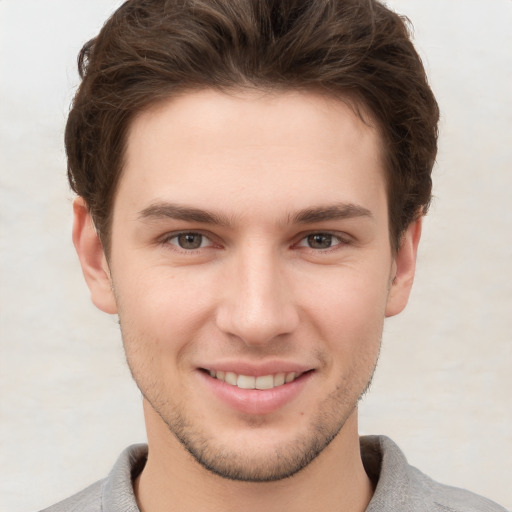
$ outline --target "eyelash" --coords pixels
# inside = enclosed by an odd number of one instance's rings
[[[193,254],[202,249],[207,248],[201,246],[205,239],[210,242],[207,247],[210,247],[215,245],[213,241],[212,242],[212,237],[205,234],[200,231],[182,231],[175,233],[171,233],[162,238],[160,241],[161,244],[167,246],[172,245],[174,250],[179,251],[186,254]],[[182,247],[176,243],[171,242],[174,240],[178,240],[180,236],[186,236],[189,235],[193,235],[202,237],[201,244],[198,248],[188,249]]]
[[[337,250],[342,246],[350,245],[351,241],[346,233],[342,233],[327,231],[314,231],[301,234],[298,242],[292,244],[292,247],[302,247],[315,253],[325,253]],[[166,246],[173,245],[172,249],[188,255],[192,255],[205,248],[214,247],[216,245],[211,236],[200,231],[182,231],[175,233],[171,233],[167,235],[160,240],[161,244]],[[200,246],[196,248],[185,248],[180,246],[179,243],[173,243],[172,240],[178,240],[180,236],[188,236],[186,235],[198,236],[202,237]],[[316,236],[331,237],[335,243],[329,247],[323,248],[316,248],[306,245],[308,238]],[[202,246],[205,239],[210,243],[206,246]],[[218,244],[219,248],[222,245]]]
[[[348,235],[336,232],[324,231],[314,231],[306,234],[302,236],[299,241],[295,246],[304,247],[313,251],[316,253],[324,253],[337,250],[341,246],[345,246],[351,243],[350,242]],[[330,237],[332,239],[337,239],[337,242],[330,246],[326,248],[314,248],[307,245],[304,246],[300,244],[310,238],[316,236]],[[331,240],[334,242],[336,240]]]

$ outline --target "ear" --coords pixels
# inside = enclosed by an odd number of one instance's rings
[[[394,316],[403,311],[408,301],[414,279],[417,253],[419,241],[421,236],[422,222],[421,217],[409,225],[401,240],[400,246],[394,259],[392,270],[390,287],[386,307],[386,317]]]
[[[114,294],[112,288],[110,272],[101,241],[97,233],[86,202],[83,198],[77,197],[73,203],[73,226],[72,239],[79,258],[83,273],[91,294],[91,299],[95,306],[106,313],[113,314],[117,313],[117,308]]]

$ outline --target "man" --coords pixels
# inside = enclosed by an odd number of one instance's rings
[[[82,51],[79,62],[83,81],[75,98],[66,129],[69,178],[75,193],[73,239],[94,304],[107,313],[118,314],[129,368],[143,396],[149,447],[133,446],[122,454],[108,478],[48,510],[121,511],[208,510],[292,510],[497,511],[505,509],[469,492],[442,486],[408,465],[396,444],[384,437],[358,438],[357,403],[368,387],[377,362],[384,318],[400,313],[406,305],[413,280],[422,219],[428,208],[436,149],[438,108],[402,19],[375,1],[134,0],[126,2]]]

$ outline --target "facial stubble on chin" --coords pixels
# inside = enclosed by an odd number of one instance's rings
[[[149,402],[151,406],[158,414],[181,444],[203,468],[220,477],[231,480],[245,482],[269,482],[281,480],[291,477],[306,467],[321,454],[340,432],[357,405],[358,400],[347,411],[344,417],[340,420],[334,412],[325,412],[309,430],[299,438],[290,443],[288,447],[282,447],[270,453],[265,453],[257,460],[248,456],[242,457],[236,453],[223,450],[215,450],[205,436],[195,431],[181,414],[169,421]],[[325,401],[328,407],[333,398],[329,396]],[[370,384],[370,381],[360,397],[364,395]],[[260,459],[265,456],[265,460]]]
[[[157,383],[143,383],[130,359],[130,355],[125,343],[126,358],[132,375],[144,398],[165,424],[170,432],[199,465],[208,471],[225,479],[247,482],[271,482],[291,477],[306,467],[323,452],[341,431],[360,400],[369,389],[378,359],[378,353],[362,391],[357,396],[347,395],[347,391],[352,387],[345,382],[341,382],[318,406],[319,415],[307,429],[285,446],[280,446],[269,453],[263,453],[255,446],[255,456],[242,455],[225,447],[215,446],[215,440],[209,439],[206,433],[198,429],[193,420],[185,414],[184,407],[172,406],[158,391]],[[258,429],[258,421],[247,419],[248,428]]]

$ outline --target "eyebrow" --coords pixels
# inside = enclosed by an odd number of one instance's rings
[[[138,218],[142,220],[160,219],[167,218],[189,222],[220,225],[221,226],[230,226],[231,222],[229,218],[219,214],[200,209],[166,202],[153,204],[139,212]]]
[[[294,214],[290,219],[292,223],[304,224],[313,223],[330,220],[338,220],[361,217],[367,217],[372,219],[373,215],[371,211],[359,205],[348,203],[340,203],[331,205],[323,206],[301,210]]]
[[[197,208],[180,205],[172,203],[163,202],[152,204],[139,212],[138,218],[142,220],[162,219],[167,218],[189,222],[218,225],[226,227],[229,227],[233,224],[230,218],[221,214]],[[339,204],[325,205],[317,207],[306,208],[288,216],[288,223],[293,224],[308,224],[330,220],[338,220],[361,217],[373,218],[371,211],[359,205],[348,203],[337,203]]]

